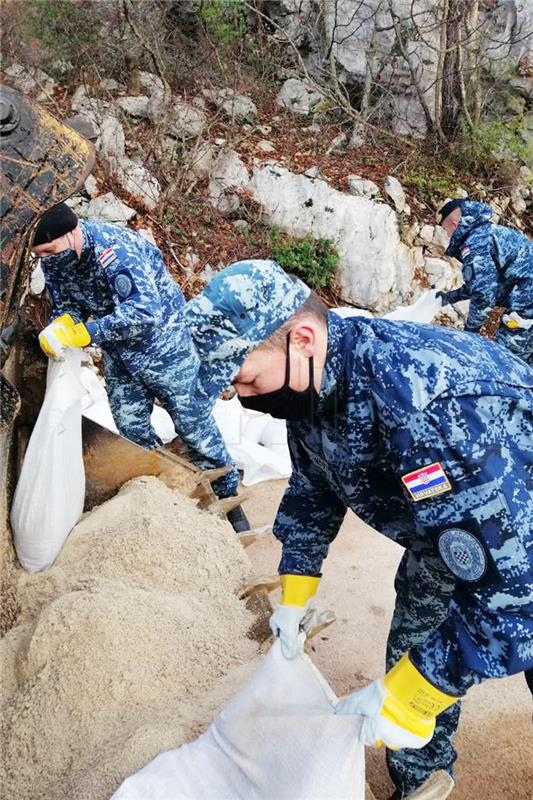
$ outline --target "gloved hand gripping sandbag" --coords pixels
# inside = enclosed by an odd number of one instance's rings
[[[66,349],[81,348],[89,345],[91,341],[91,337],[87,328],[82,322],[76,323],[69,313],[65,313],[51,322],[39,335],[39,341],[42,351],[49,357],[56,359],[61,357]]]
[[[437,716],[459,699],[443,692],[429,682],[410,661],[407,653],[400,660],[384,677],[342,699],[336,707],[336,714],[348,714],[363,715],[364,719],[361,731],[361,739],[366,745],[383,743],[391,749],[410,748],[422,748],[430,741],[433,735]]]
[[[300,624],[309,606],[310,602],[316,593],[320,581],[320,577],[286,574],[281,576],[282,597],[281,602],[270,619],[270,627],[274,636],[279,636],[283,655],[287,659],[294,659],[301,650],[303,640],[300,636]]]

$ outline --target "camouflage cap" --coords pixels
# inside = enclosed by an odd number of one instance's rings
[[[201,360],[200,379],[204,390],[215,396],[229,386],[249,353],[266,340],[278,329],[300,308],[310,295],[310,289],[299,279],[286,273],[276,262],[269,260],[249,260],[235,263],[222,270],[214,276],[203,291],[185,306],[185,320]]]

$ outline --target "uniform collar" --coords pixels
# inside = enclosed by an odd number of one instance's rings
[[[484,225],[490,225],[493,212],[490,206],[481,202],[464,200],[461,205],[461,211],[462,215],[457,228],[451,238],[445,254],[454,257],[459,258],[461,250],[467,238],[474,229]]]
[[[319,397],[319,408],[327,409],[335,398],[339,401],[344,393],[344,379],[346,355],[346,349],[343,345],[348,332],[348,328],[344,320],[332,311],[328,311],[328,338],[327,351]]]
[[[90,223],[84,220],[80,220],[80,226],[82,234],[82,247],[80,257],[80,262],[83,262],[90,254],[93,250],[94,246],[94,238],[92,234],[91,227]]]

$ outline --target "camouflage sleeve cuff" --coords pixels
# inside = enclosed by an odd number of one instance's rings
[[[91,344],[98,344],[102,343],[105,339],[101,332],[100,327],[97,321],[86,322],[85,326],[91,338]]]

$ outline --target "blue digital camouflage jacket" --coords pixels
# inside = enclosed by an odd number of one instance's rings
[[[461,203],[461,220],[451,239],[446,254],[461,260],[464,283],[461,287],[443,294],[443,304],[451,304],[464,300],[471,300],[465,331],[478,332],[491,309],[497,306],[503,307],[508,311],[515,311],[526,318],[533,318],[533,242],[526,236],[513,228],[497,225],[491,222],[492,210],[487,204],[466,200]]]
[[[138,233],[123,226],[89,221],[80,221],[83,235],[83,246],[80,260],[72,249],[58,256],[44,258],[41,263],[52,304],[52,318],[68,312],[78,321],[94,320],[87,323],[92,342],[119,353],[127,364],[137,369],[139,356],[164,352],[170,329],[184,327],[183,316],[184,297],[178,284],[174,281],[166,268],[160,251]]]
[[[83,246],[80,259],[72,249],[55,256],[42,259],[41,263],[52,305],[52,319],[69,312],[77,321],[85,322],[93,342],[100,345],[103,351],[118,355],[128,371],[142,379],[144,369],[148,373],[157,370],[160,384],[164,380],[176,394],[184,398],[178,432],[193,450],[210,460],[212,466],[230,465],[231,459],[213,418],[207,438],[204,425],[200,426],[196,422],[210,418],[215,398],[205,394],[198,378],[199,358],[191,339],[184,315],[184,298],[180,288],[167,270],[160,250],[136,232],[123,226],[84,220],[80,222],[83,235]]]
[[[287,423],[293,471],[274,524],[274,533],[283,544],[280,573],[318,575],[348,507],[363,520],[406,547],[416,547],[416,540],[429,540],[457,583],[447,620],[409,653],[414,663],[431,682],[451,695],[461,696],[470,685],[485,678],[506,675],[533,666],[533,371],[498,345],[460,332],[411,323],[356,318],[343,321],[330,311],[328,322],[328,351],[316,421]]]

